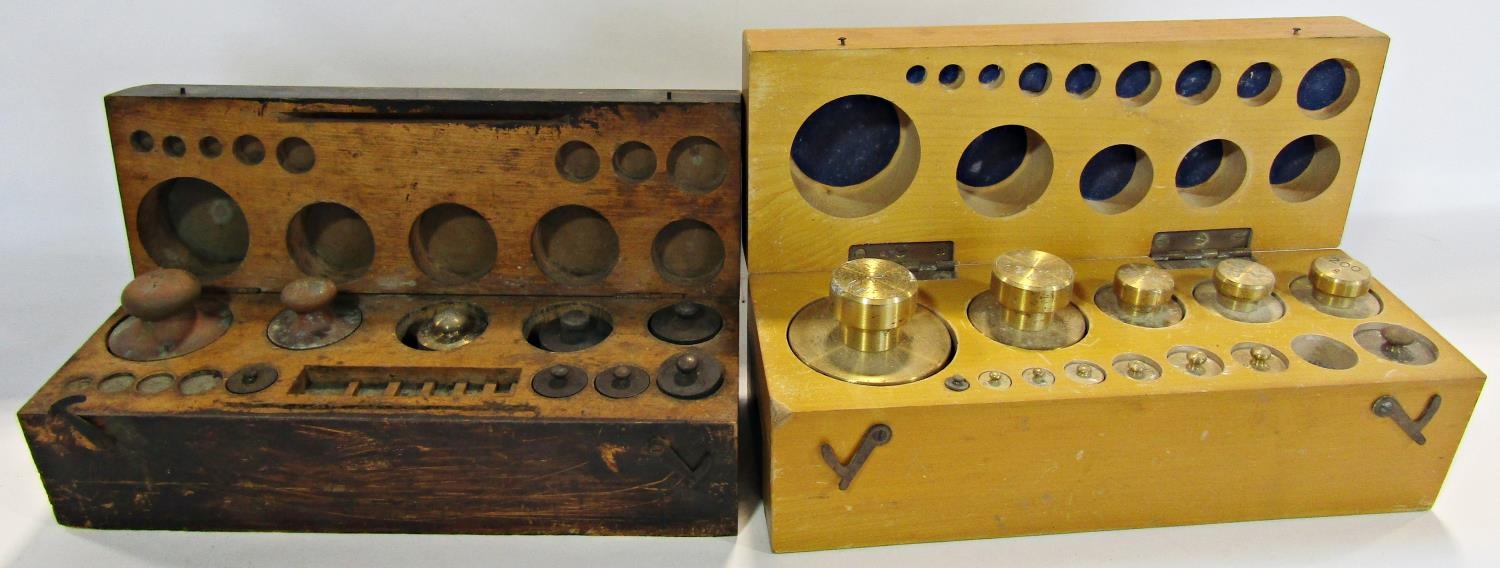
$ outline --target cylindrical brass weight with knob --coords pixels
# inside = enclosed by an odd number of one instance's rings
[[[280,298],[286,309],[272,319],[267,330],[267,337],[273,344],[286,349],[299,350],[312,349],[331,345],[351,335],[362,324],[362,313],[356,305],[335,305],[337,287],[331,279],[319,277],[306,277],[291,282],[282,289]]]
[[[1095,304],[1102,310],[1119,320],[1135,326],[1154,328],[1166,327],[1181,321],[1184,315],[1184,309],[1174,297],[1176,281],[1169,271],[1150,264],[1130,263],[1118,267],[1111,284],[1099,290],[1095,297]]]
[[[1009,345],[1030,349],[1053,349],[1073,344],[1082,338],[1087,326],[1083,313],[1072,302],[1075,273],[1068,261],[1047,252],[1036,250],[1016,250],[1001,254],[991,264],[990,288],[970,303],[968,312],[972,323],[990,338]]]
[[[111,331],[107,341],[110,352],[121,358],[137,361],[152,361],[170,358],[190,353],[210,344],[227,330],[233,318],[226,306],[217,306],[206,309],[198,305],[202,290],[198,279],[188,271],[177,269],[159,269],[140,275],[127,285],[121,295],[122,308],[129,315]]]
[[[1201,304],[1215,309],[1220,315],[1233,320],[1249,323],[1266,323],[1278,320],[1285,314],[1285,307],[1274,293],[1277,280],[1274,272],[1268,267],[1248,258],[1230,258],[1219,261],[1215,266],[1210,280],[1200,283],[1194,290],[1194,296]]]
[[[897,263],[881,259],[864,258],[846,262],[834,271],[830,283],[830,298],[834,315],[840,325],[840,336],[846,347],[865,352],[877,352],[891,349],[899,337],[901,327],[907,323],[915,312],[915,297],[918,289],[916,279],[909,270]]]

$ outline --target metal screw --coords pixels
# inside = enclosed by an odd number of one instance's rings
[[[961,392],[967,390],[970,386],[968,381],[963,377],[959,375],[949,376],[945,381],[945,386],[949,389],[956,392]]]

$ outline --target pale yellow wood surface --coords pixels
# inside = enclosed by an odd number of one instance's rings
[[[957,279],[920,282],[919,302],[944,316],[958,345],[952,362],[928,379],[901,386],[860,386],[824,376],[804,365],[787,346],[788,321],[800,308],[827,294],[827,274],[751,274],[753,315],[752,364],[767,430],[767,490],[773,547],[788,551],[1013,535],[1428,508],[1435,498],[1483,382],[1483,374],[1378,281],[1372,289],[1384,303],[1382,313],[1362,321],[1328,316],[1292,297],[1287,286],[1324,250],[1262,253],[1256,258],[1274,269],[1287,315],[1265,325],[1233,322],[1194,301],[1191,287],[1210,277],[1207,269],[1174,270],[1178,297],[1188,309],[1184,321],[1162,330],[1130,327],[1099,311],[1091,297],[1127,259],[1076,261],[1075,302],[1089,319],[1089,334],[1077,345],[1050,351],[1030,351],[1002,345],[983,336],[967,319],[966,305],[988,287],[988,266],[962,265]],[[1438,347],[1439,359],[1430,365],[1409,366],[1382,359],[1359,347],[1351,336],[1359,324],[1373,321],[1403,325],[1423,334]],[[893,442],[876,449],[847,492],[818,454],[824,442],[846,461],[866,429],[879,422],[893,427]],[[1415,445],[1390,419],[1373,415],[1370,404],[1385,393],[1396,396],[1410,414],[1418,415],[1432,394],[1443,396],[1442,408],[1426,430],[1427,445]],[[1354,348],[1359,360],[1353,368],[1335,371],[1313,366],[1293,353],[1291,339],[1302,334],[1323,334]],[[1207,349],[1226,361],[1226,373],[1209,379],[1195,376],[1168,365],[1166,351],[1181,344]],[[1234,362],[1229,349],[1242,341],[1264,342],[1285,354],[1291,362],[1286,373],[1259,373]],[[1111,361],[1125,352],[1145,355],[1164,367],[1161,379],[1139,383],[1112,370]],[[1063,364],[1078,360],[1096,362],[1109,372],[1104,382],[1088,386],[1063,377]],[[1050,388],[1027,384],[1020,373],[1027,367],[1045,367],[1058,375]],[[1007,389],[991,389],[976,379],[985,370],[1005,371],[1015,383]],[[950,392],[942,380],[957,373],[972,382],[968,391]]]
[[[749,266],[752,273],[823,271],[848,258],[849,246],[870,243],[953,240],[960,262],[987,262],[1000,253],[1018,247],[1039,247],[1069,259],[1145,255],[1157,231],[1249,227],[1257,250],[1324,248],[1339,245],[1384,61],[1388,38],[1346,19],[1333,19],[1056,25],[1032,31],[1025,27],[847,31],[847,47],[828,42],[827,31],[747,31],[746,73]],[[802,122],[824,103],[851,94],[875,95],[891,101],[910,118],[920,149],[915,159],[895,158],[890,170],[912,170],[912,181],[892,204],[867,215],[843,219],[814,208],[797,189],[789,148]],[[991,128],[1013,124],[1029,127],[1046,141],[1054,157],[1050,180],[1039,200],[1017,214],[995,218],[976,211],[962,199],[955,175],[959,156],[972,140]],[[1080,195],[1079,178],[1085,163],[1100,150],[1116,144],[1133,144],[1148,156],[1155,173],[1143,201],[1121,214],[1096,212]],[[1179,196],[1173,179],[1181,157],[1199,143],[1221,137],[1241,147],[1246,163],[1244,183],[1224,202],[1211,206],[1193,205]],[[1309,133],[1325,137],[1337,147],[1341,162],[1328,188],[1308,201],[1288,202],[1272,191],[1268,172],[1273,158],[1287,144]],[[1296,105],[1297,87],[1308,68],[1330,57],[1346,60],[1355,67],[1359,84],[1347,107],[1330,118],[1316,118]],[[1140,60],[1152,62],[1160,71],[1161,90],[1147,104],[1131,107],[1114,96],[1114,80],[1127,65]],[[1216,64],[1221,76],[1216,94],[1201,104],[1188,104],[1172,91],[1180,69],[1201,58]],[[1276,65],[1282,77],[1276,96],[1261,106],[1250,106],[1235,94],[1235,83],[1246,68],[1262,60]],[[1062,89],[1065,75],[1083,62],[1098,67],[1100,86],[1090,97],[1081,100]],[[1041,95],[1028,95],[1016,86],[1022,69],[1035,61],[1050,66],[1052,83]],[[947,64],[961,65],[967,78],[954,90],[938,84],[938,71]],[[1000,64],[1004,75],[995,88],[981,86],[976,75],[987,64]],[[915,87],[904,79],[908,67],[919,64],[927,67],[927,81]],[[849,190],[822,189],[834,195]]]

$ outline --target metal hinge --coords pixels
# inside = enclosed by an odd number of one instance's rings
[[[876,258],[893,261],[902,265],[912,272],[917,280],[937,280],[954,279],[956,275],[956,265],[953,241],[940,241],[935,242],[886,243],[854,245],[850,247],[848,258],[852,260],[863,258]]]
[[[1219,260],[1229,258],[1251,258],[1251,243],[1252,230],[1248,228],[1225,229],[1160,232],[1153,238],[1150,257],[1164,268],[1209,267]]]

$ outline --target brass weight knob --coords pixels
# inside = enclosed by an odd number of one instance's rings
[[[910,320],[916,309],[915,298],[918,288],[916,279],[908,269],[897,263],[883,259],[863,258],[846,262],[834,270],[830,284],[830,298],[834,315],[840,324],[842,341],[847,347],[866,352],[878,352],[890,350],[897,342],[900,328]]]
[[[1001,254],[993,263],[990,290],[995,295],[1003,311],[1003,322],[1014,328],[1027,331],[1044,329],[1051,323],[1055,314],[1070,304],[1075,275],[1071,266],[1059,257],[1039,250],[1018,250]]]
[[[275,317],[269,325],[267,335],[274,344],[287,349],[299,350],[323,347],[337,342],[351,335],[362,321],[362,315],[356,306],[335,308],[334,301],[338,292],[336,284],[330,279],[321,277],[303,277],[288,284],[281,290],[280,299],[286,309]]]
[[[1371,286],[1372,276],[1367,266],[1357,260],[1339,255],[1327,255],[1316,258],[1310,265],[1308,276],[1314,290],[1314,298],[1330,305],[1341,306],[1352,304],[1354,299],[1359,298],[1368,292]]]
[[[180,269],[159,269],[144,274],[131,281],[121,293],[121,307],[130,317],[110,332],[107,345],[112,353],[127,360],[144,361],[164,359],[192,352],[210,343],[221,335],[229,324],[228,312],[212,314],[205,313],[196,306],[201,294],[201,286],[195,275]]]
[[[1237,311],[1246,311],[1251,309],[1259,302],[1269,297],[1275,287],[1275,275],[1268,267],[1248,259],[1233,258],[1220,261],[1213,271],[1213,282],[1220,301],[1224,306]]]
[[[1121,309],[1128,313],[1137,314],[1149,313],[1164,307],[1171,302],[1175,288],[1175,281],[1171,273],[1164,269],[1147,264],[1134,263],[1124,265],[1118,268],[1114,276],[1112,289]]]

